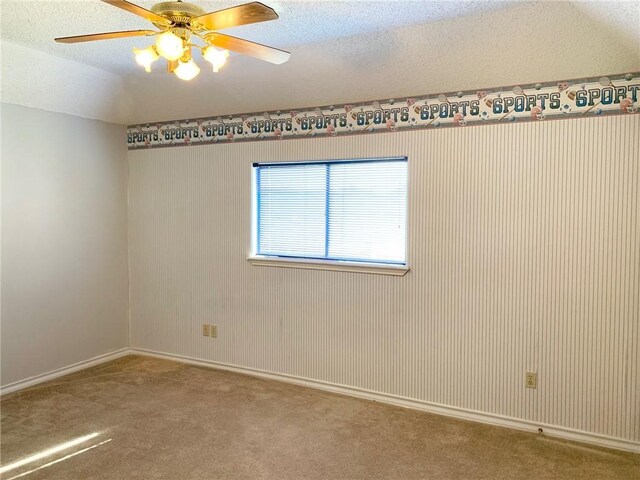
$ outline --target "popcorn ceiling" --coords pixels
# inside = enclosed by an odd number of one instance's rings
[[[265,0],[281,15],[279,20],[225,30],[231,34],[292,51],[292,58],[288,64],[276,66],[242,56],[231,56],[227,66],[218,74],[207,71],[190,83],[180,82],[160,67],[148,75],[134,63],[131,47],[147,45],[148,39],[135,38],[73,45],[55,44],[53,37],[125,29],[149,28],[147,21],[96,0],[76,1],[30,1],[2,0],[1,35],[4,40],[121,75],[125,85],[123,99],[128,109],[107,115],[91,110],[80,115],[130,124],[134,123],[267,110],[408,96],[429,92],[475,89],[489,85],[503,85],[637,71],[640,66],[640,55],[629,31],[637,31],[638,17],[637,3],[611,2],[609,15],[589,16],[590,2],[575,8],[571,2],[410,2],[367,1],[332,2]],[[91,96],[95,89],[95,79],[76,77],[67,85],[55,84],[56,99],[46,99],[46,103],[60,103],[46,107],[63,111],[78,96]],[[54,79],[65,75],[56,73],[53,60],[44,70],[34,62],[25,74]],[[243,2],[195,1],[207,11]],[[142,0],[138,4],[148,8],[155,2]],[[14,75],[7,64],[5,75]],[[49,95],[46,90],[34,95]]]

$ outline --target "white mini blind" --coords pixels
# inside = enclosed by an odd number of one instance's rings
[[[381,159],[306,163],[255,164],[256,210],[256,254],[264,256],[287,257],[406,265],[407,162],[406,158]]]

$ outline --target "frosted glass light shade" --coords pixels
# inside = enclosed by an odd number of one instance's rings
[[[184,53],[184,44],[182,39],[170,31],[168,31],[159,35],[156,42],[156,47],[159,55],[170,61],[175,61],[182,57]]]
[[[199,73],[200,69],[191,58],[188,62],[184,62],[180,61],[174,72],[178,78],[188,81],[196,77]]]
[[[135,56],[136,62],[140,65],[144,67],[146,72],[150,72],[152,63],[158,60],[159,56],[154,46],[149,47],[144,49],[139,49],[135,48],[133,49]]]
[[[213,68],[213,71],[217,73],[222,66],[226,63],[226,60],[229,55],[228,50],[220,50],[210,46],[204,49],[202,53],[205,60],[212,64]]]

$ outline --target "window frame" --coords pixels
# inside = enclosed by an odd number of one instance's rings
[[[251,248],[247,259],[252,265],[261,266],[354,272],[398,276],[404,276],[409,270],[409,245],[410,171],[410,164],[407,155],[397,155],[399,156],[349,159],[337,159],[302,161],[280,161],[258,162],[252,163],[251,172]],[[405,215],[405,260],[403,264],[386,262],[382,263],[358,260],[354,261],[307,257],[264,255],[257,254],[258,233],[258,217],[259,213],[257,181],[257,167],[272,165],[291,166],[321,164],[375,163],[386,161],[406,161],[407,175]]]

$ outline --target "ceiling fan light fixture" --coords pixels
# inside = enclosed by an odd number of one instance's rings
[[[224,66],[229,55],[229,50],[221,50],[216,48],[212,46],[208,46],[202,50],[202,54],[205,60],[212,64],[213,68],[213,72],[217,73],[222,66]]]
[[[199,73],[200,69],[197,65],[193,60],[194,59],[189,58],[188,61],[184,61],[180,60],[177,67],[175,68],[174,72],[179,79],[183,80],[188,81],[196,77]]]
[[[140,65],[144,67],[146,72],[151,72],[151,64],[158,60],[159,56],[155,46],[150,46],[150,47],[143,49],[134,48],[133,50],[135,55],[136,62]]]
[[[199,74],[200,70],[191,57],[191,47],[199,49],[204,59],[212,65],[214,72],[218,72],[226,63],[230,51],[279,65],[289,60],[289,52],[218,32],[219,30],[278,19],[277,13],[270,7],[258,1],[254,1],[207,13],[201,8],[181,0],[162,1],[152,6],[149,10],[126,0],[100,0],[151,22],[159,30],[129,30],[61,37],[55,38],[56,42],[70,44],[131,37],[157,37],[154,44],[144,49],[134,48],[135,61],[148,72],[152,71],[150,66],[161,57],[167,60],[167,70],[184,80],[190,80]]]
[[[159,55],[170,61],[176,61],[184,55],[185,46],[182,38],[170,31],[166,31],[158,36],[156,43],[156,48]]]

